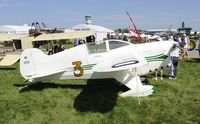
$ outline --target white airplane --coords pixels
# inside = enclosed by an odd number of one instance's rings
[[[53,79],[98,79],[113,78],[130,88],[131,89],[119,95],[123,96],[146,96],[151,95],[154,91],[153,86],[149,85],[144,85],[142,84],[139,76],[147,74],[167,65],[169,62],[169,54],[178,44],[173,41],[162,41],[149,43],[139,44],[132,44],[125,41],[117,40],[107,40],[99,44],[92,43],[84,44],[74,47],[53,55],[47,55],[38,49],[34,48],[24,50],[21,56],[20,61],[20,72],[23,77],[28,81],[33,83],[36,82]]]

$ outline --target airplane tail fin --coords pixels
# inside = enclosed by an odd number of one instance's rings
[[[21,74],[26,80],[35,75],[38,73],[39,66],[43,66],[39,64],[42,62],[40,61],[48,60],[46,59],[48,56],[44,54],[41,50],[34,48],[31,49],[27,49],[22,52],[20,59],[20,72]]]

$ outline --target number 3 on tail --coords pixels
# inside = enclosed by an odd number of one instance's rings
[[[81,77],[83,75],[84,71],[82,67],[80,65],[83,63],[80,61],[76,61],[71,63],[74,65],[75,65],[74,70],[74,76],[77,77]],[[75,73],[75,71],[79,71],[79,73]]]

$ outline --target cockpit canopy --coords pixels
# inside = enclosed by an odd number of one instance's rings
[[[99,44],[92,42],[94,43],[91,43],[87,44],[87,49],[88,47],[89,54],[101,53],[116,49],[121,48],[125,46],[131,45],[132,44],[126,41],[118,40],[106,40],[106,41],[98,43]]]
[[[109,41],[108,42],[109,46],[109,50],[111,50],[123,47],[131,44],[125,41],[115,40],[111,40]]]

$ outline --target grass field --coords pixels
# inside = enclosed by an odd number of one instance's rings
[[[138,98],[132,97],[123,98],[118,96],[122,91],[127,90],[124,86],[112,79],[102,80],[62,80],[64,81],[57,80],[53,80],[31,85],[28,87],[21,89],[18,88],[23,85],[24,80],[19,73],[19,63],[16,64],[9,68],[0,68],[0,124],[38,124],[42,123],[53,124],[108,124],[113,124],[139,123],[143,124],[148,123],[167,123],[182,124],[186,123],[191,124],[195,123],[200,124],[200,60],[181,60],[179,64],[178,76],[177,80],[169,80],[167,76],[161,82],[160,80],[156,81],[151,80],[153,75],[147,75],[150,84],[154,85],[156,87],[156,91],[152,96],[140,98],[141,105],[138,104]],[[165,76],[167,73],[165,69]]]

